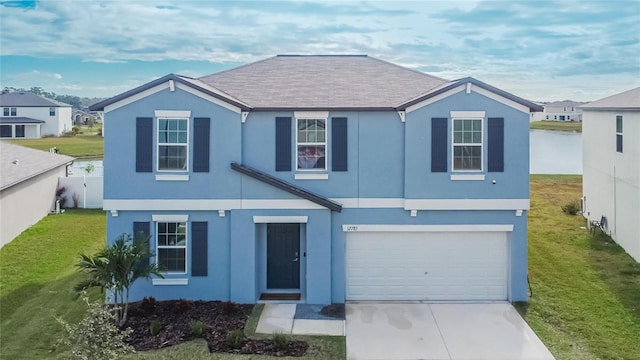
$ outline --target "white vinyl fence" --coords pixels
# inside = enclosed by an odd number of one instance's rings
[[[64,197],[66,198],[64,207],[69,208],[76,206],[80,208],[103,208],[103,176],[71,176],[69,177],[60,177],[59,179],[58,188],[65,187]]]

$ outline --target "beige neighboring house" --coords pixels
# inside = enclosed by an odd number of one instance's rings
[[[635,260],[640,261],[640,141],[640,87],[633,89],[586,104],[582,106],[583,114],[583,215],[590,221],[599,221],[603,218],[606,219],[604,228],[618,244],[622,246]]]
[[[74,158],[24,147],[0,141],[0,247],[5,245],[26,229],[40,220],[54,209],[58,178],[66,176],[66,167],[73,162]]]

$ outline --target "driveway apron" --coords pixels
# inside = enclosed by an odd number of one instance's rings
[[[346,308],[346,340],[348,360],[460,360],[465,359],[472,360],[545,360],[554,358],[548,350],[517,312],[510,303],[463,304],[437,303],[347,303]]]

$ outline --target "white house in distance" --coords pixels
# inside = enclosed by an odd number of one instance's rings
[[[583,105],[583,214],[590,221],[599,221],[606,218],[604,227],[614,240],[620,245],[636,260],[640,262],[640,145],[637,141],[640,137],[640,87],[630,90]]]
[[[0,138],[38,138],[48,135],[58,136],[72,128],[72,106],[58,101],[39,96],[29,92],[13,92],[0,95]]]
[[[545,104],[543,113],[544,119],[541,120],[558,121],[582,121],[582,109],[579,107],[586,103],[581,102],[577,102],[569,100],[565,100],[563,101],[557,101]]]
[[[66,156],[28,148],[0,141],[0,248],[10,242],[23,231],[47,215],[54,207],[59,178],[66,176],[66,167],[71,164],[74,158]]]

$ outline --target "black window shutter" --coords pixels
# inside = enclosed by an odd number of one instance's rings
[[[347,171],[348,169],[347,163],[348,155],[348,149],[347,142],[348,144],[347,129],[347,118],[341,117],[332,118],[332,167],[332,171]]]
[[[432,118],[431,129],[431,172],[447,172],[447,157],[448,159],[447,142],[448,137],[447,128],[448,118]]]
[[[143,118],[141,117],[136,119],[136,172],[152,172],[153,135],[153,118]]]
[[[193,172],[209,172],[210,135],[210,118],[194,118],[194,128],[193,165]]]
[[[276,167],[276,171],[291,171],[292,146],[291,142],[292,120],[290,117],[276,117],[276,136],[275,143]]]
[[[134,238],[139,236],[144,238],[147,244],[148,249],[151,251],[150,246],[150,223],[148,222],[134,222],[133,225],[133,234]],[[151,262],[151,258],[150,257],[149,262]]]
[[[207,276],[208,250],[207,252],[208,244],[208,222],[191,222],[191,245],[192,263],[191,276]]]
[[[488,118],[488,172],[504,172],[504,118]]]

